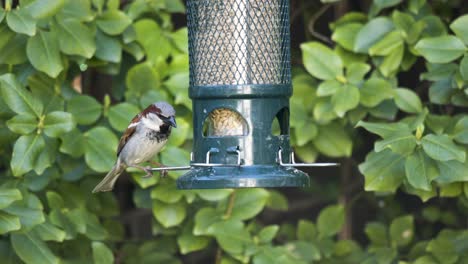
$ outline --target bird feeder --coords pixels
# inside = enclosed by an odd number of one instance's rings
[[[335,164],[299,164],[294,162],[294,155],[290,147],[289,124],[289,98],[292,93],[290,59],[289,0],[187,0],[189,47],[190,79],[189,95],[193,103],[193,137],[194,141],[190,167],[174,167],[174,169],[191,169],[176,181],[179,189],[205,189],[220,188],[309,186],[309,179],[307,174],[295,168],[301,166],[327,166]],[[276,121],[279,125],[279,134],[272,134],[272,126]]]

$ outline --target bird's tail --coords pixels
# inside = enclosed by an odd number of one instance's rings
[[[99,192],[103,192],[110,191],[112,190],[115,183],[119,176],[126,168],[127,167],[118,160],[111,170],[99,184],[94,188],[92,192],[94,193]]]

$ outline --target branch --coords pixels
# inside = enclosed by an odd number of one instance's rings
[[[330,45],[334,44],[333,43],[329,38],[316,31],[314,29],[316,21],[328,10],[331,5],[329,4],[327,5],[323,5],[311,18],[308,25],[308,29],[311,34],[318,39]]]

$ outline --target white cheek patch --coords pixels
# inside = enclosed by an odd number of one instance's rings
[[[134,123],[132,123],[127,127],[130,128],[135,127],[140,123],[138,122]]]
[[[155,115],[151,113],[146,116],[148,117],[143,117],[142,120],[143,124],[148,128],[153,130],[158,131],[160,130],[160,126],[164,123],[163,122],[160,118]]]

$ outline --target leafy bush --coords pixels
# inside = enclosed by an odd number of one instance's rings
[[[187,28],[176,29],[172,20],[174,14],[186,11],[181,1],[157,1],[137,0],[121,5],[119,0],[24,0],[14,7],[11,0],[6,0],[0,12],[0,133],[1,158],[0,183],[0,255],[3,263],[90,263],[91,259],[96,263],[169,263],[194,262],[239,263],[392,263],[399,260],[403,263],[466,263],[468,259],[468,233],[466,220],[468,203],[468,162],[466,156],[468,140],[468,15],[443,17],[424,0],[396,1],[375,0],[367,13],[349,12],[330,24],[332,45],[314,41],[301,44],[303,67],[295,67],[293,80],[294,94],[291,100],[291,138],[297,154],[303,161],[314,161],[318,155],[339,158],[343,166],[342,175],[353,175],[340,184],[360,183],[355,161],[365,180],[365,190],[376,194],[357,192],[352,199],[336,187],[337,180],[324,183],[312,177],[312,187],[301,195],[324,197],[326,207],[318,213],[315,222],[308,219],[282,223],[267,221],[261,212],[287,214],[288,202],[284,194],[277,190],[254,189],[178,191],[174,184],[180,172],[171,172],[169,179],[145,178],[137,171],[128,171],[135,188],[119,188],[113,193],[90,195],[92,188],[113,165],[118,138],[134,115],[153,101],[166,100],[177,106],[177,127],[159,158],[164,164],[183,165],[188,163],[191,146],[191,102],[187,96],[188,81]],[[345,233],[357,210],[365,239]],[[132,198],[135,210],[120,218],[119,213]],[[152,224],[140,235],[137,230],[145,221],[149,211]],[[413,195],[428,203],[405,208]],[[377,217],[366,215],[355,201],[379,213]],[[105,85],[96,87],[95,76],[105,80]],[[411,82],[401,78],[406,71],[411,73]],[[339,194],[341,203],[334,206]]]

